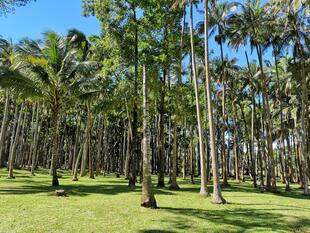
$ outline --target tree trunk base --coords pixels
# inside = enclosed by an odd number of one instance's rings
[[[165,185],[164,181],[158,181],[157,187],[161,188],[159,187],[165,187]]]
[[[280,193],[280,191],[276,188],[278,187],[268,187],[270,188],[266,188],[267,193],[268,192],[275,193]]]
[[[146,198],[144,201],[142,197],[141,203],[141,207],[153,209],[157,209],[158,208],[157,205],[156,201],[154,197],[149,197],[151,198]]]
[[[177,183],[174,183],[172,182],[169,187],[169,190],[180,190],[180,188]]]
[[[74,177],[73,179],[72,177],[72,181],[78,181],[78,178]]]
[[[225,199],[221,196],[213,196],[213,198],[211,202],[213,204],[226,204],[227,203]]]
[[[15,179],[15,177],[13,176],[8,176],[7,179]]]
[[[200,191],[199,195],[203,197],[209,197],[210,195],[207,190],[200,190]]]
[[[57,177],[56,179],[53,179],[52,182],[52,186],[54,187],[59,186],[59,182]]]
[[[231,186],[228,182],[224,182],[222,185],[222,187],[231,187]]]

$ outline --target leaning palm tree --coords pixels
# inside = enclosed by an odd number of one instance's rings
[[[12,41],[7,40],[0,38],[0,61],[1,73],[5,74],[14,73],[18,69],[19,65],[19,61],[15,46]],[[14,123],[14,129],[12,132],[10,150],[9,148],[8,171],[8,178],[13,179],[14,177],[13,173],[14,167],[15,156],[17,152],[17,146],[22,123],[24,107],[24,99],[21,104],[21,107],[18,115],[18,110],[16,107],[16,113]],[[0,142],[0,160],[1,162],[2,153],[4,145],[6,132],[7,129],[10,103],[9,91],[6,89],[6,102],[3,120],[1,129]]]
[[[208,196],[207,183],[207,174],[206,159],[204,145],[203,136],[202,123],[200,105],[198,88],[198,77],[196,67],[196,58],[194,42],[194,38],[193,19],[193,7],[194,1],[192,0],[190,2],[190,27],[191,59],[192,66],[191,66],[193,77],[194,86],[195,92],[196,107],[197,117],[198,132],[199,140],[199,152],[200,156],[201,174],[201,180],[200,195],[204,196]]]
[[[13,41],[6,40],[2,38],[0,38],[0,66],[8,70],[14,69],[16,61],[16,56],[14,46],[12,42]],[[10,95],[9,90],[6,90],[5,93],[6,98],[5,103],[5,108],[1,127],[0,138],[0,166],[2,165],[1,163],[2,159],[5,142],[5,138],[7,130],[9,117],[10,105]]]
[[[226,157],[225,146],[225,138],[226,122],[225,101],[226,75],[224,63],[224,51],[223,47],[227,37],[226,33],[227,27],[227,23],[233,15],[233,11],[237,3],[232,2],[228,3],[228,2],[219,3],[215,0],[211,2],[211,6],[208,10],[209,18],[208,22],[209,24],[209,37],[215,34],[215,40],[220,47],[220,55],[222,63],[222,71],[218,74],[220,74],[219,80],[222,85],[222,123],[221,121],[222,127],[222,155],[223,165],[225,162]],[[205,21],[203,21],[198,23],[199,33],[204,34]],[[223,173],[223,185],[228,185],[227,176]]]
[[[191,51],[191,68],[193,76],[193,80],[194,84],[196,105],[197,123],[198,127],[199,145],[200,162],[201,168],[201,180],[200,195],[204,196],[208,196],[207,183],[207,175],[206,158],[205,153],[203,136],[202,123],[200,105],[198,89],[198,77],[196,67],[196,58],[194,38],[194,32],[193,23],[194,19],[193,14],[193,5],[197,3],[199,1],[193,0],[175,0],[173,6],[172,5],[173,8],[178,7],[182,7],[184,11],[185,10],[184,6],[189,3],[190,9],[190,41],[191,47],[190,45]]]
[[[78,95],[78,91],[83,82],[90,80],[81,73],[89,75],[93,69],[93,62],[87,61],[80,62],[76,57],[77,50],[70,48],[67,39],[52,31],[44,32],[42,42],[25,39],[21,41],[17,48],[20,62],[17,69],[13,71],[1,69],[0,78],[0,85],[4,87],[12,87],[24,94],[33,98],[38,98],[44,101],[49,106],[50,112],[52,143],[52,158],[51,163],[52,185],[57,187],[59,184],[57,173],[58,151],[58,146],[59,126],[61,117],[64,112],[65,108],[70,102],[74,96]]]

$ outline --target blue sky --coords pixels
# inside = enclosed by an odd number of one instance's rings
[[[82,17],[82,0],[37,0],[36,2],[32,2],[24,7],[17,8],[15,13],[0,18],[0,35],[6,38],[11,38],[16,41],[26,36],[34,39],[40,37],[41,33],[47,30],[53,30],[65,35],[69,28],[77,28],[89,35],[92,34],[98,34],[100,31],[100,25],[97,19],[93,17]]]
[[[82,0],[37,0],[36,2],[32,2],[24,7],[17,8],[15,12],[2,17],[0,17],[0,34],[5,38],[11,38],[15,41],[17,41],[24,37],[29,37],[33,39],[40,38],[42,32],[49,30],[53,30],[64,35],[71,28],[76,28],[82,31],[88,35],[100,33],[100,24],[95,17],[82,17]],[[225,46],[225,53],[230,57],[237,57],[239,65],[245,66],[246,64],[243,48],[238,54]],[[214,52],[214,56],[219,56],[219,48],[212,37],[210,40],[210,47]],[[203,20],[203,14],[195,13],[195,22]],[[271,58],[271,51],[269,51],[265,54],[265,58]],[[255,52],[250,58],[251,60],[257,58]],[[202,9],[202,4],[199,8]]]

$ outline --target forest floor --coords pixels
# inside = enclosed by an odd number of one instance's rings
[[[112,176],[101,176],[91,181],[88,177],[81,178],[79,182],[72,182],[70,173],[61,172],[62,176],[59,189],[63,189],[68,193],[68,197],[57,197],[53,195],[54,188],[50,186],[51,180],[47,170],[42,170],[34,177],[29,177],[29,172],[19,170],[15,171],[16,180],[6,180],[6,169],[0,169],[0,232],[6,233],[17,232],[33,232],[38,233],[55,232],[73,232],[77,233],[84,232],[126,232],[155,233],[192,232],[196,233],[203,232],[310,232],[310,199],[302,195],[302,191],[296,186],[292,186],[293,190],[289,192],[285,192],[282,185],[280,194],[266,193],[260,193],[258,189],[254,189],[249,182],[241,183],[230,182],[232,187],[223,189],[223,195],[230,204],[224,205],[214,205],[210,203],[211,198],[203,198],[199,196],[199,180],[193,185],[187,180],[179,179],[180,191],[171,191],[167,188],[154,188],[159,209],[153,210],[140,208],[140,200],[141,188],[140,184],[135,188],[127,188],[127,182],[123,177],[119,178]],[[211,184],[208,190],[212,190]]]

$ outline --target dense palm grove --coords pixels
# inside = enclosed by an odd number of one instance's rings
[[[14,178],[14,169],[26,168],[33,177],[38,167],[50,168],[53,186],[59,186],[57,169],[72,170],[72,181],[78,182],[79,176],[88,176],[92,179],[99,175],[113,173],[126,176],[129,186],[135,186],[136,182],[142,182],[143,192],[140,205],[153,208],[157,205],[152,190],[151,175],[158,175],[157,187],[168,185],[171,189],[182,189],[177,182],[177,176],[189,177],[193,183],[196,176],[201,178],[201,195],[208,196],[207,185],[213,180],[213,203],[227,203],[221,193],[220,185],[229,186],[229,180],[234,179],[241,182],[249,179],[253,181],[253,186],[263,191],[277,192],[277,182],[284,182],[289,193],[291,183],[299,183],[307,195],[310,172],[309,70],[310,64],[310,1],[294,0],[273,0],[262,3],[258,0],[248,0],[240,2],[176,0],[172,3],[168,0],[83,0],[85,16],[94,15],[101,21],[102,35],[88,37],[76,29],[72,29],[64,36],[52,31],[44,32],[41,40],[23,39],[16,43],[4,38],[0,38],[0,75],[2,120],[0,138],[0,165],[8,168],[8,178]],[[233,50],[243,50],[247,62],[245,67],[238,66],[237,60],[227,56]],[[215,54],[208,44],[209,40],[217,41],[219,54]],[[195,25],[195,15],[204,12],[204,21]],[[266,51],[272,51],[272,57],[264,57]],[[10,9],[0,4],[3,13]],[[250,61],[250,54],[256,56],[256,60]]]

